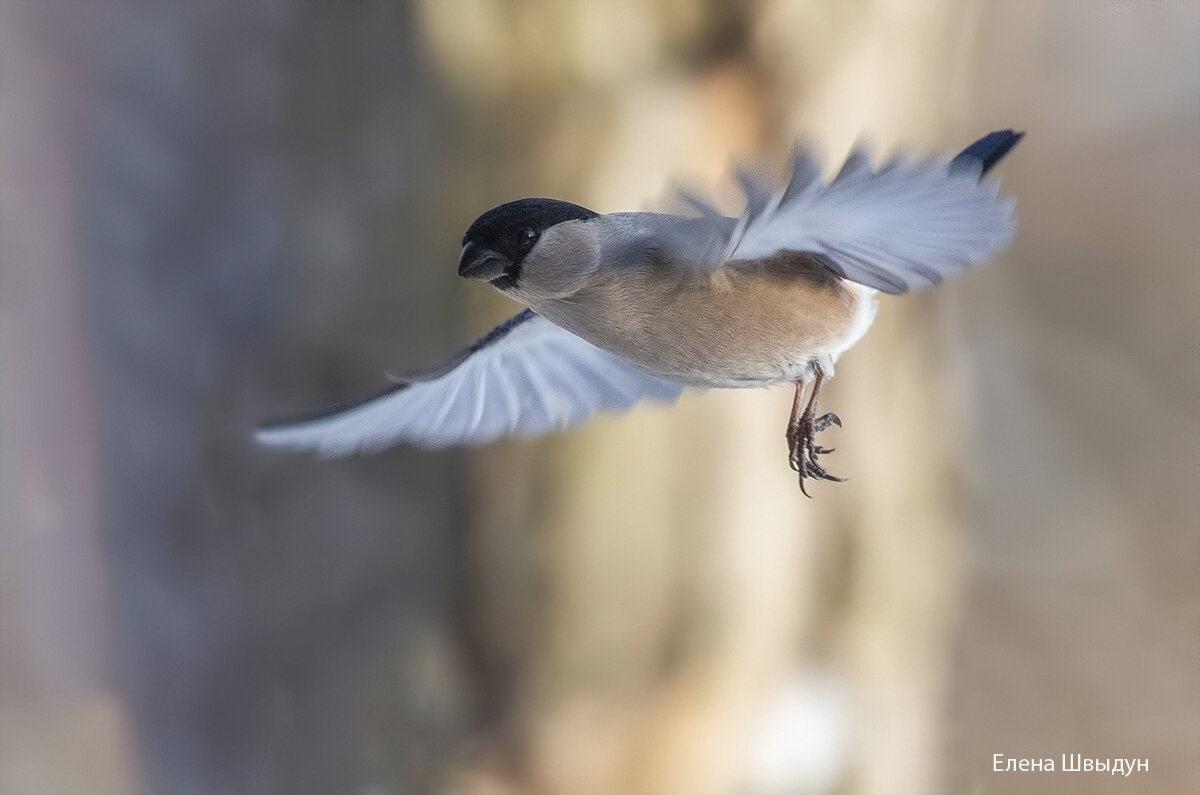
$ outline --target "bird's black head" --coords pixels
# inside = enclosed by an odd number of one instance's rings
[[[520,278],[522,263],[544,231],[562,222],[574,220],[586,220],[599,216],[595,212],[568,202],[543,198],[526,198],[498,206],[481,215],[471,226],[464,237],[458,272],[463,277],[486,281],[501,290],[516,288]]]

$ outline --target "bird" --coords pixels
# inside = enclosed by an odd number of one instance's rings
[[[598,212],[561,199],[522,198],[483,212],[465,231],[457,274],[487,284],[526,307],[438,368],[394,379],[385,393],[303,418],[263,425],[255,432],[258,443],[331,457],[372,452],[400,443],[426,448],[483,444],[505,436],[530,437],[575,426],[601,411],[624,412],[642,400],[673,402],[687,389],[740,388],[792,385],[794,396],[785,434],[789,463],[807,497],[809,480],[843,481],[826,470],[821,457],[833,451],[816,443],[816,434],[842,421],[836,413],[817,414],[818,400],[839,356],[863,338],[876,316],[878,293],[894,295],[939,284],[944,277],[985,260],[1009,244],[1016,228],[1015,200],[1002,194],[991,170],[1025,135],[1009,128],[985,135],[953,157],[896,152],[876,167],[866,146],[856,145],[833,177],[825,180],[818,157],[806,146],[793,147],[788,177],[776,191],[745,169],[735,172],[745,196],[744,212],[732,218],[686,190],[677,193],[687,212]]]

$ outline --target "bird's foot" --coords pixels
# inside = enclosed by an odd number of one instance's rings
[[[805,486],[805,479],[812,479],[842,482],[846,479],[833,476],[818,463],[819,455],[835,452],[833,448],[824,448],[815,443],[815,434],[833,425],[841,426],[841,419],[835,413],[827,413],[815,418],[812,411],[806,411],[794,422],[789,424],[787,435],[789,450],[789,462],[792,469],[798,473],[800,489],[806,496],[811,497]]]

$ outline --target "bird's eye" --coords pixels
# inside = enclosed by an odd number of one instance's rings
[[[517,234],[517,241],[522,248],[529,248],[538,239],[538,233],[534,230],[530,228],[522,228]]]

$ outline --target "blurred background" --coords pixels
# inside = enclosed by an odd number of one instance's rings
[[[984,2],[745,0],[738,2],[402,2],[2,0],[0,29],[0,794],[138,793],[735,793],[1200,792],[1200,314],[1200,4],[1176,2]],[[256,422],[372,393],[385,371],[433,363],[518,308],[453,273],[462,232],[483,209],[522,195],[562,196],[602,211],[655,208],[675,179],[726,192],[730,160],[757,154],[779,164],[796,137],[819,143],[832,165],[857,138],[948,153],[1003,126],[1029,133],[998,171],[1022,218],[1015,244],[997,259],[933,292],[884,302],[874,331],[844,359],[823,403],[845,419],[829,467],[850,480],[800,496],[782,441],[791,390],[707,392],[532,443],[435,453],[400,448],[372,457],[327,462],[255,449],[247,435]],[[1127,779],[1094,773],[993,773],[993,755],[1148,758],[1150,770]]]

